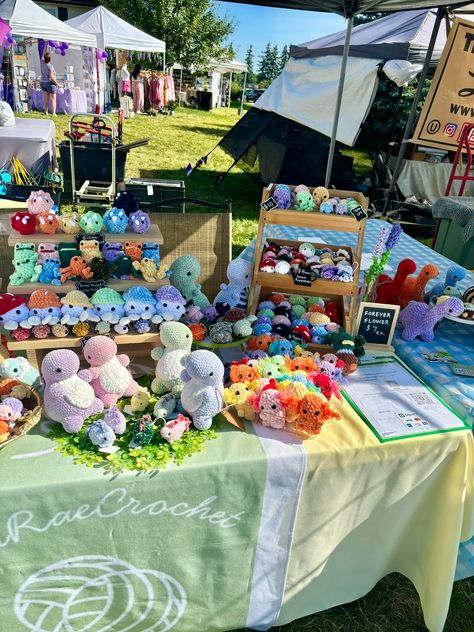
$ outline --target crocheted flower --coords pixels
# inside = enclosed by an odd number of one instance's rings
[[[392,251],[398,243],[401,237],[403,230],[400,224],[394,224],[387,239],[385,243],[385,251]]]
[[[34,337],[38,339],[42,339],[46,338],[50,335],[51,331],[51,328],[47,325],[43,324],[41,325],[37,325],[32,328],[32,333]]]
[[[86,322],[82,322],[75,324],[72,328],[72,332],[78,337],[84,337],[88,335],[90,330],[90,325]]]
[[[99,321],[96,325],[94,329],[95,333],[99,334],[100,335],[105,335],[109,333],[111,329],[111,327],[110,323],[103,321]]]
[[[54,337],[61,338],[65,337],[69,334],[69,330],[67,326],[59,323],[56,324],[51,327],[51,332]]]
[[[17,341],[23,341],[29,339],[31,334],[30,330],[20,327],[19,327],[10,333],[11,337],[15,339]]]

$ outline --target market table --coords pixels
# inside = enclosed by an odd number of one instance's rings
[[[88,109],[86,91],[79,89],[68,89],[60,88],[57,93],[57,113],[62,114],[86,113]],[[30,93],[31,104],[33,109],[40,111],[44,111],[44,99],[42,91],[39,89],[32,89]]]
[[[28,170],[38,160],[43,157],[45,158],[45,169],[49,167],[55,155],[55,126],[52,120],[45,118],[25,118],[15,117],[16,126],[10,127],[0,127],[0,167],[6,163],[13,157],[17,157]]]

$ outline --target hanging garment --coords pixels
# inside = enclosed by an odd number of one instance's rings
[[[150,82],[149,78],[145,77],[144,80],[144,111],[147,112],[151,109],[151,104],[149,96],[150,92]]]
[[[121,87],[121,91],[122,95],[124,95],[131,92],[131,87],[130,74],[128,71],[126,64],[125,64],[121,67],[120,71]]]
[[[172,76],[171,75],[167,75],[165,79],[167,88],[168,90],[167,94],[168,98],[168,101],[176,101],[175,83]]]
[[[117,69],[115,68],[111,70],[110,75],[109,85],[110,87],[110,93],[111,97],[113,100],[117,100],[118,96],[116,79]]]
[[[133,80],[132,85],[133,98],[133,102],[134,110],[136,113],[144,111],[144,87],[142,78],[138,78]]]

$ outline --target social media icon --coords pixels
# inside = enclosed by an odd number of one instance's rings
[[[458,126],[456,123],[447,123],[444,128],[443,134],[448,137],[452,137],[454,136]]]
[[[474,127],[469,133],[468,137],[468,141],[470,144],[474,144]],[[470,123],[464,123],[459,135],[458,138],[459,140],[462,136],[464,131],[467,127],[473,125]]]

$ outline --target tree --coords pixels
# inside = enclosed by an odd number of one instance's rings
[[[267,43],[265,49],[260,58],[258,72],[258,78],[259,82],[263,81],[267,81],[272,79],[272,51],[270,43]]]
[[[380,13],[366,14],[359,14],[353,17],[353,25],[354,27],[371,22],[391,14],[384,12],[378,12]]]
[[[274,45],[271,52],[271,79],[273,79],[278,75],[280,71],[279,64],[279,53],[277,45]]]
[[[289,51],[289,47],[285,44],[282,49],[279,59],[279,71],[280,73],[283,69],[290,56]]]
[[[248,70],[247,72],[247,76],[249,84],[254,82],[256,78],[254,70],[254,54],[252,45],[250,45],[246,53],[245,61],[247,65]]]
[[[236,57],[235,50],[232,42],[228,45],[227,49],[228,53],[228,59],[230,60],[234,60]]]
[[[148,33],[166,42],[166,61],[169,66],[177,62],[187,68],[206,66],[212,58],[221,61],[229,60],[229,47],[224,43],[236,28],[234,22],[226,16],[222,17],[218,15],[211,0],[146,0],[128,0],[124,4],[123,0],[103,0],[104,5],[119,16]]]

